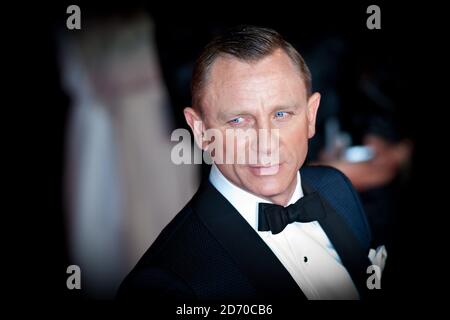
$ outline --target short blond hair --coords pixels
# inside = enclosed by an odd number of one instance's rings
[[[194,66],[191,84],[192,103],[192,107],[201,112],[201,99],[209,71],[215,60],[220,56],[229,55],[243,61],[257,61],[271,54],[277,49],[281,49],[286,53],[297,68],[304,83],[308,98],[312,92],[312,83],[311,74],[309,69],[300,53],[276,31],[268,28],[259,27],[246,25],[233,28],[220,35],[207,44],[197,60]]]

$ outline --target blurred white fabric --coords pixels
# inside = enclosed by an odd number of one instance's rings
[[[73,101],[67,135],[66,199],[68,206],[68,230],[70,237],[71,261],[81,267],[82,277],[85,281],[81,286],[90,296],[96,298],[112,298],[122,280],[153,241],[162,229],[193,195],[198,185],[198,167],[190,165],[175,166],[170,159],[170,151],[173,145],[170,141],[171,125],[167,115],[169,110],[167,95],[161,76],[154,40],[151,20],[146,15],[139,14],[127,19],[110,19],[93,23],[85,27],[82,33],[61,39],[61,49],[62,81]]]

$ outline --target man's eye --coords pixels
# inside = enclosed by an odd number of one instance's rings
[[[287,112],[282,111],[278,111],[275,113],[275,117],[279,118],[283,118],[287,116]]]
[[[243,122],[243,118],[241,117],[238,117],[234,118],[232,120],[228,121],[228,123],[233,124],[239,124]]]

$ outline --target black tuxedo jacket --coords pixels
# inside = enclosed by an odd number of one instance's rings
[[[119,299],[155,299],[191,301],[274,301],[282,299],[296,300],[305,299],[304,294],[291,276],[271,250],[238,212],[209,182],[205,181],[191,200],[175,217],[162,232],[123,282],[118,293]],[[319,222],[333,244],[343,263],[349,272],[362,298],[367,296],[366,280],[368,276],[366,270],[370,263],[367,257],[370,234],[365,217],[355,193],[348,179],[337,170],[325,167],[307,167],[300,170],[304,194],[319,191],[327,215]]]

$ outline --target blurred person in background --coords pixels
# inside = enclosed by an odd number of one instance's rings
[[[373,43],[370,49],[354,48],[345,37],[335,35],[324,39],[312,47],[308,56],[315,82],[315,89],[324,92],[318,117],[318,132],[310,142],[311,151],[308,155],[308,163],[333,166],[343,172],[351,181],[360,195],[370,223],[375,242],[391,245],[398,210],[397,202],[399,197],[397,189],[407,182],[413,147],[408,131],[404,125],[408,117],[398,111],[408,108],[406,102],[400,99],[402,93],[398,83],[398,77],[392,77],[397,71],[390,55],[378,53],[372,48],[377,46]]]
[[[65,90],[71,99],[70,112],[68,116],[66,155],[66,190],[69,254],[71,263],[78,265],[83,272],[84,292],[91,298],[113,298],[121,281],[161,230],[192,195],[198,185],[198,174],[196,166],[178,166],[170,161],[171,148],[170,133],[173,128],[168,95],[161,73],[154,35],[154,25],[152,20],[144,11],[131,10],[127,13],[112,13],[85,19],[83,32],[77,33],[66,33],[59,38],[62,81]],[[171,201],[160,201],[168,197]]]

